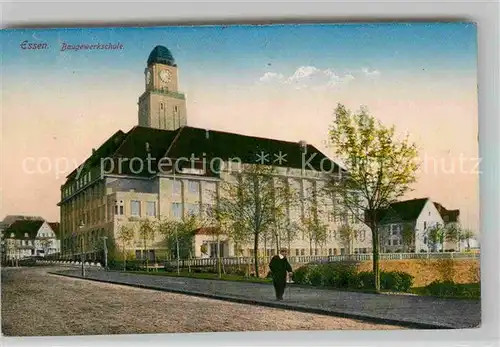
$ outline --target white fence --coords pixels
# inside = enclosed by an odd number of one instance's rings
[[[55,265],[66,266],[70,267],[75,266],[81,267],[81,262],[77,261],[67,261],[47,260],[36,260],[37,265],[38,264],[45,265]],[[100,263],[88,262],[84,262],[84,267],[100,268],[102,267]]]
[[[465,253],[445,252],[443,253],[381,253],[379,260],[394,260],[417,259],[480,259],[480,253]],[[369,261],[373,258],[372,254],[353,254],[349,255],[315,256],[288,256],[289,262],[293,264],[316,263],[323,263],[345,261]],[[217,258],[196,258],[198,259],[180,260],[179,267],[207,267],[217,265]],[[221,259],[221,263],[225,265],[250,265],[254,264],[254,257],[227,257]],[[165,262],[169,266],[177,266],[177,260]],[[265,258],[258,258],[259,263],[263,264],[269,260],[269,257]]]

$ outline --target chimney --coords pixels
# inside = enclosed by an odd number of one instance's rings
[[[149,142],[146,142],[145,145],[146,152],[148,152],[148,154],[151,150]]]
[[[94,148],[92,148],[92,155],[94,155],[96,151],[96,149]]]
[[[307,142],[303,140],[299,141],[299,144],[303,153],[305,153],[307,149]]]

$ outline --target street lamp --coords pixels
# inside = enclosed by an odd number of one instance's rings
[[[108,266],[107,255],[108,254],[106,241],[107,240],[107,236],[102,236],[103,241],[104,245],[104,267],[106,271]]]
[[[85,260],[84,253],[84,236],[82,232],[82,230],[85,225],[83,221],[81,221],[79,227],[80,232],[81,236],[81,265],[82,277],[85,277],[85,273],[84,260]]]

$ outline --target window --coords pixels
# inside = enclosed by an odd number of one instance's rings
[[[172,216],[175,218],[181,218],[182,216],[182,204],[180,203],[172,203]]]
[[[298,255],[299,257],[300,251],[299,249],[295,249],[295,254],[297,257]]]
[[[197,204],[188,204],[187,207],[187,213],[188,215],[197,216],[199,215],[199,205]]]
[[[149,216],[155,217],[156,215],[156,203],[153,201],[148,201],[146,204],[146,215]]]
[[[356,222],[356,218],[354,214],[350,213],[349,212],[349,216],[348,216],[351,223],[355,223]]]
[[[424,244],[427,244],[428,242],[427,236],[425,236],[424,239]]]
[[[118,201],[120,202],[116,202],[115,209],[115,214],[118,215],[122,215],[124,214],[123,201]]]
[[[195,194],[199,193],[200,186],[200,182],[196,181],[188,181],[188,188],[189,192]]]
[[[335,219],[334,213],[328,213],[328,222],[333,222]]]
[[[328,254],[330,257],[333,253],[333,252],[332,248],[329,248],[328,250]]]
[[[131,200],[131,215],[134,216],[140,216],[140,201],[135,200]]]
[[[176,194],[181,194],[182,188],[182,181],[178,180],[173,180],[173,193]]]
[[[305,255],[305,249],[301,249],[300,251],[300,255],[303,256]]]
[[[178,112],[179,109],[178,106],[174,106],[174,112]]]
[[[428,222],[424,221],[424,231],[427,227],[427,223]]]
[[[164,104],[162,103],[160,103],[160,109],[163,110],[164,108]]]

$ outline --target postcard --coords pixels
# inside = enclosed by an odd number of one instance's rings
[[[25,29],[2,30],[2,154],[3,200],[0,226],[2,257],[2,333],[6,336],[43,336],[248,331],[442,329],[476,328],[481,324],[480,269],[478,114],[476,24],[467,22],[431,22],[247,25]]]

